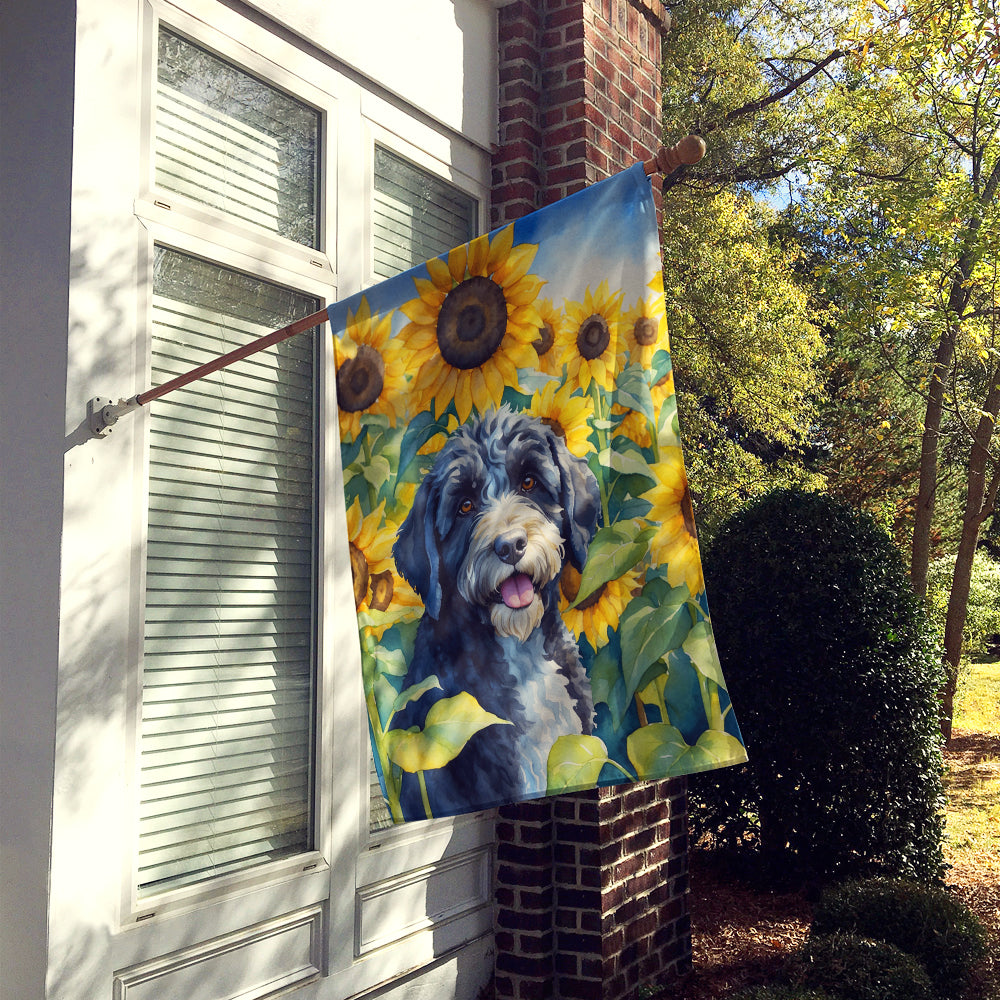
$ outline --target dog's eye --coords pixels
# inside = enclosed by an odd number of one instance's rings
[[[520,488],[524,492],[530,492],[536,487],[536,478],[528,473],[522,479]]]
[[[475,508],[474,502],[468,498],[464,498],[460,503],[458,507],[458,514],[465,516],[471,514]]]

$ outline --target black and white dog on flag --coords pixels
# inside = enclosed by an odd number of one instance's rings
[[[586,461],[571,454],[560,436],[544,421],[503,407],[454,431],[416,492],[412,509],[401,526],[393,550],[396,567],[425,603],[405,687],[436,674],[442,688],[431,690],[396,715],[393,729],[422,726],[428,709],[436,700],[467,691],[488,711],[513,725],[490,725],[473,736],[454,760],[443,768],[423,772],[433,815],[443,816],[545,794],[548,751],[559,735],[592,733],[595,706],[576,643],[559,614],[559,579],[566,561],[581,572],[601,515],[599,486]],[[406,819],[426,816],[416,776],[403,775],[401,802]]]

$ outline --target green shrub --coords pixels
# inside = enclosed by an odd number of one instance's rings
[[[973,657],[983,655],[988,651],[991,637],[1000,633],[1000,603],[996,600],[1000,591],[1000,564],[983,549],[978,549],[974,561],[965,624],[963,630],[963,657]],[[929,568],[927,594],[929,610],[939,630],[943,634],[944,625],[955,561],[954,557],[943,557],[932,562]]]
[[[803,987],[824,989],[841,1000],[933,1000],[934,994],[929,975],[918,960],[890,944],[848,934],[836,934],[810,938],[792,967],[793,982]]]
[[[748,849],[755,868],[813,878],[890,874],[930,881],[943,874],[943,791],[937,693],[943,678],[939,654],[921,602],[914,595],[900,558],[889,537],[867,516],[831,497],[784,489],[770,494],[735,515],[720,530],[705,554],[705,574],[719,652],[750,759],[747,765],[690,779],[693,833],[713,835],[719,846]]]
[[[813,989],[784,985],[770,985],[754,987],[741,991],[734,996],[732,1000],[840,1000],[821,989]]]
[[[924,886],[902,879],[874,879],[827,888],[814,910],[813,935],[849,932],[890,943],[918,959],[926,969],[939,995],[946,997],[960,997],[973,967],[987,955],[987,942],[983,926],[967,907],[942,888]]]

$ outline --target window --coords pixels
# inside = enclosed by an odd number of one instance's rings
[[[316,630],[318,343],[310,331],[172,392],[152,405],[149,417],[149,473],[136,884],[139,899],[311,850],[314,846],[313,759],[316,687]],[[316,297],[208,259],[234,222],[252,243],[256,231],[315,248],[319,235],[320,113],[161,25],[159,35],[153,144],[156,191],[175,194],[214,213],[220,226],[198,227],[203,257],[160,244],[153,250],[151,384],[157,385],[320,308]]]
[[[315,504],[314,461],[315,413],[313,336],[305,333],[165,396],[151,411],[148,525],[142,716],[139,884],[141,896],[165,886],[176,887],[311,848]],[[315,299],[159,246],[154,265],[152,376],[156,385],[317,309]]]
[[[374,192],[372,214],[374,273],[380,281],[389,278],[472,239],[477,233],[478,207],[476,200],[458,188],[423,170],[376,143],[374,154]],[[369,773],[370,795],[370,830],[375,831],[392,826],[392,819],[382,794],[375,763],[372,758]]]
[[[157,187],[222,211],[231,217],[310,247],[318,246],[319,113],[275,88],[193,44],[163,26],[159,29],[155,125],[155,182]]]
[[[374,271],[380,281],[420,264],[473,238],[477,231],[477,203],[469,195],[376,144],[374,163],[373,241],[374,245]]]

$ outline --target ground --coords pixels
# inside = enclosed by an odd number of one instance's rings
[[[765,892],[742,883],[725,871],[714,852],[694,849],[690,854],[693,970],[681,983],[672,985],[661,996],[662,1000],[725,1000],[744,987],[772,981],[788,954],[806,940],[811,919],[810,892]],[[951,866],[945,882],[983,921],[991,936],[991,954],[978,973],[969,995],[976,1000],[1000,1000],[1000,821],[1000,736],[956,729],[946,751],[949,802],[947,858]]]

